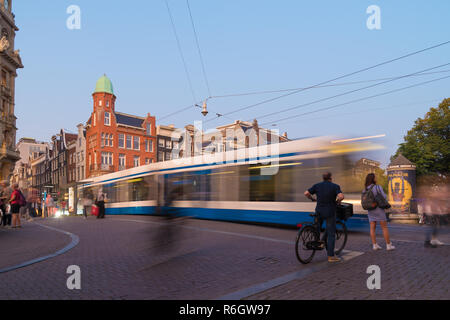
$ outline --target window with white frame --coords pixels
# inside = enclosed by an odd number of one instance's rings
[[[126,158],[125,154],[119,154],[119,167],[125,168],[126,162]]]
[[[134,156],[134,167],[138,167],[140,165],[139,162],[140,164],[140,160],[139,156]]]
[[[153,152],[153,141],[148,139],[145,142],[145,148],[146,152]]]
[[[132,136],[128,135],[126,137],[126,148],[128,149],[132,149]]]
[[[102,152],[101,155],[101,164],[108,165],[113,165],[113,153],[109,152]]]
[[[153,163],[153,159],[149,158],[146,158],[145,161],[146,164],[150,164]]]
[[[111,114],[108,112],[104,112],[104,124],[108,126],[110,126],[110,118]]]
[[[119,134],[118,137],[119,139],[118,144],[119,148],[123,148],[125,147],[124,143],[125,145],[125,138],[124,134]]]
[[[149,137],[151,134],[151,123],[147,123],[146,126],[146,133]]]
[[[134,136],[133,139],[134,137],[133,141],[134,139],[134,148],[135,150],[139,150],[140,149],[139,146],[139,140],[140,140],[138,136]]]

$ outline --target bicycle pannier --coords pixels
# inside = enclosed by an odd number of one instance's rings
[[[353,216],[353,205],[350,203],[341,203],[337,205],[336,212],[336,216],[338,219],[346,221],[349,218]]]

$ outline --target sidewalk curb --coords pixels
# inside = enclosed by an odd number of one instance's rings
[[[53,253],[40,257],[31,260],[12,266],[0,269],[0,274],[15,270],[21,268],[40,262],[44,261],[51,258],[61,255],[75,247],[79,242],[79,237],[76,235],[66,231],[52,227],[43,225],[39,223],[31,222],[42,227],[55,231],[65,234],[71,237],[71,242],[63,248]]]

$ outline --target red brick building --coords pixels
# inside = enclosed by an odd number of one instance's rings
[[[86,130],[86,177],[95,176],[156,162],[156,137],[155,118],[148,113],[146,117],[141,117],[118,112],[115,109],[116,96],[114,95],[113,88],[111,81],[104,75],[97,81],[96,88],[93,94],[93,111],[87,123]]]

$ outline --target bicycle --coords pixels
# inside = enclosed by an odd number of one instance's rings
[[[299,224],[300,229],[297,235],[295,249],[296,247],[296,255],[298,260],[303,264],[309,263],[313,258],[316,251],[327,249],[327,235],[326,231],[320,241],[320,235],[318,231],[320,226],[320,232],[324,232],[326,230],[319,225],[319,217],[317,213],[315,213],[309,215],[314,218],[314,223]],[[346,244],[348,236],[347,232],[347,228],[343,220],[337,217],[336,226],[335,254],[338,255],[342,252]]]

